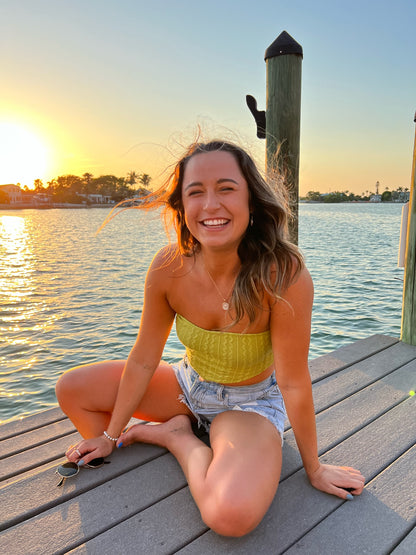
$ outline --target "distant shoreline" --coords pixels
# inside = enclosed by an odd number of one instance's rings
[[[27,209],[37,209],[41,210],[60,209],[85,209],[98,208],[110,210],[116,206],[116,204],[80,204],[58,203],[52,203],[43,206],[30,203],[12,204],[0,204],[0,210],[8,210],[13,211]],[[334,204],[367,204],[372,205],[395,204],[405,204],[409,201],[386,201],[382,202],[360,201],[325,202],[320,201],[299,200],[299,204],[323,204],[327,205]]]
[[[303,200],[299,200],[300,205],[301,204],[323,204],[327,205],[336,204],[368,204],[373,205],[396,204],[405,204],[410,201],[383,201],[379,202],[367,201],[347,201],[333,202],[317,201]]]
[[[117,204],[91,204],[87,205],[83,204],[53,203],[44,206],[40,205],[36,205],[31,203],[23,203],[19,204],[0,204],[0,210],[11,210],[34,209],[44,210],[53,209],[82,209],[99,208],[103,208],[112,209]]]

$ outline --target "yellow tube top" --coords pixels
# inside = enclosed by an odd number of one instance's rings
[[[222,383],[237,383],[256,376],[272,365],[274,361],[270,334],[269,330],[261,333],[249,334],[206,330],[195,325],[177,313],[176,318],[176,329],[177,337],[185,347],[189,363],[204,380]]]

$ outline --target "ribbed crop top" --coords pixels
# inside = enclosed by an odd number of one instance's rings
[[[204,380],[222,383],[237,383],[256,376],[273,364],[273,356],[270,331],[253,334],[247,334],[207,330],[201,328],[190,322],[178,313],[176,319],[176,332],[179,339],[186,349],[186,353],[190,364]]]

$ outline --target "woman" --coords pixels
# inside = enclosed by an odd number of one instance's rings
[[[316,488],[345,499],[361,493],[365,481],[360,472],[351,468],[322,465],[318,459],[312,389],[307,363],[313,291],[311,278],[296,247],[287,241],[287,212],[279,194],[266,184],[248,154],[234,144],[215,142],[193,145],[178,163],[165,196],[168,209],[174,218],[179,243],[161,249],[156,255],[147,273],[143,311],[138,337],[126,361],[109,361],[75,368],[62,376],[57,385],[57,395],[60,405],[85,439],[67,450],[67,459],[82,465],[95,458],[109,455],[115,447],[126,446],[136,441],[157,444],[167,448],[177,459],[185,474],[192,494],[206,524],[221,535],[241,536],[256,528],[275,496],[280,477],[282,442],[286,408],[309,480]],[[162,352],[176,315],[177,335],[186,347],[186,356],[178,366],[161,362]],[[206,445],[192,433],[191,420],[197,420],[209,429],[210,446]],[[153,426],[138,424],[123,432],[131,416],[160,423]]]

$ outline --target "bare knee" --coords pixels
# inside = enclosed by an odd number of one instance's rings
[[[66,408],[71,409],[75,404],[89,410],[110,411],[114,405],[120,379],[125,363],[123,360],[114,360],[95,363],[76,367],[64,373],[59,379],[56,385],[56,395],[62,409],[66,412]]]
[[[62,409],[66,414],[77,406],[87,408],[90,402],[95,396],[99,388],[99,383],[93,371],[94,365],[86,365],[73,368],[65,372],[59,379],[55,387],[56,397]]]
[[[62,375],[61,375],[56,384],[55,389],[57,399],[62,409],[66,412],[65,409],[66,405],[70,402],[72,405],[79,394],[81,385],[78,373],[75,369],[66,372]]]
[[[263,518],[265,511],[255,506],[255,500],[250,500],[242,499],[237,496],[232,497],[221,495],[213,499],[209,500],[201,510],[201,515],[204,522],[208,526],[215,532],[220,535],[232,537],[240,537],[246,535],[256,528]]]

